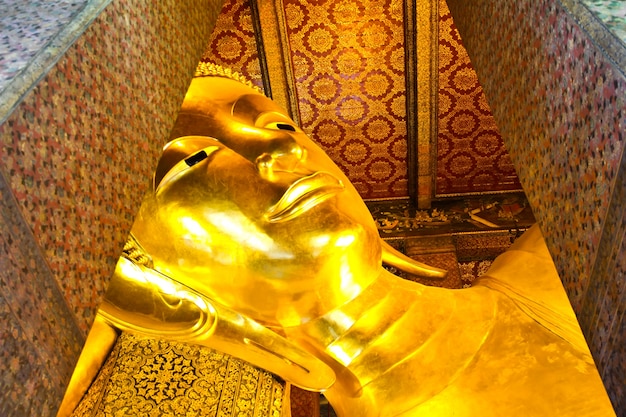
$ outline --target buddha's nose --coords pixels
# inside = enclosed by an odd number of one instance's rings
[[[294,140],[290,140],[276,141],[268,151],[262,153],[256,158],[255,163],[260,173],[266,178],[271,179],[274,174],[280,172],[294,172],[298,164],[305,157],[305,149]]]

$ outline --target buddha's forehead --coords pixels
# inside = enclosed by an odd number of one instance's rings
[[[204,98],[209,98],[215,100],[222,100],[224,101],[235,100],[239,97],[246,94],[255,94],[263,96],[261,93],[249,86],[239,81],[217,76],[208,76],[206,77],[197,77],[193,79],[187,92],[185,98],[186,101],[191,99]]]
[[[281,121],[296,125],[287,112],[272,100],[251,87],[236,80],[220,77],[196,77],[192,82],[184,101],[173,134],[172,139],[180,136],[192,134],[201,135],[209,135],[218,133],[204,130],[212,128],[223,128],[230,129],[233,122],[262,127],[269,121],[277,122]],[[198,130],[199,125],[203,128]]]
[[[234,111],[247,111],[251,112],[274,111],[286,113],[284,110],[270,99],[251,87],[238,81],[222,77],[209,76],[211,77],[200,77],[193,79],[183,103],[183,111],[199,106],[204,106],[209,110],[209,106],[222,110],[227,109]]]

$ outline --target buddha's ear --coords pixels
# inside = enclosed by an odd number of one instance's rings
[[[443,279],[448,275],[446,270],[430,266],[410,258],[398,251],[381,239],[382,253],[382,262],[405,272],[427,279]]]
[[[201,345],[223,352],[266,370],[301,388],[313,391],[322,391],[330,387],[336,380],[334,371],[324,362],[280,335],[246,316],[220,305],[204,295],[149,267],[136,263],[126,257],[120,257],[106,294],[98,313],[108,324],[117,329],[159,338]]]

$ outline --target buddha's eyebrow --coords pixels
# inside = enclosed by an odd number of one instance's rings
[[[258,108],[258,104],[255,100],[250,98],[250,95],[244,95],[236,100],[233,104],[231,108],[231,115],[238,117],[243,117],[252,121],[260,111],[262,110]]]
[[[253,120],[260,114],[267,112],[276,112],[282,114],[283,110],[272,101],[266,97],[258,94],[247,94],[238,98],[233,104],[231,109],[231,113],[233,116],[247,118]]]

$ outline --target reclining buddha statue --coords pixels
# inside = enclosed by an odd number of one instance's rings
[[[211,64],[201,64],[185,99],[169,143],[165,147],[154,177],[154,186],[139,210],[124,256],[119,261],[61,411],[69,412],[104,361],[119,331],[215,349],[304,389],[323,392],[339,417],[440,416],[610,416],[614,413],[538,227],[530,228],[470,289],[454,290],[426,286],[397,277],[382,267],[384,261],[402,270],[436,279],[446,272],[410,260],[383,243],[371,215],[350,181],[320,148],[275,104],[239,76]],[[278,415],[276,410],[253,415]],[[191,395],[182,389],[177,395]]]

